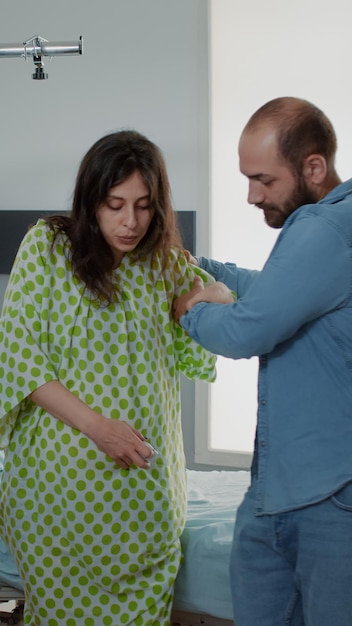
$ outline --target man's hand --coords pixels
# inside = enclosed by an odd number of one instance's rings
[[[211,302],[225,304],[232,304],[235,300],[233,294],[223,282],[216,282],[206,287],[200,277],[196,276],[191,290],[187,293],[182,295],[173,302],[173,316],[175,321],[179,322],[180,317],[192,308],[196,304],[200,302]]]
[[[196,258],[189,252],[191,251],[185,250],[184,251],[184,252],[187,262],[194,265],[198,266],[198,262]]]
[[[175,299],[173,303],[173,308],[172,308],[174,320],[178,322],[180,317],[196,304],[196,303],[201,301],[201,294],[205,291],[203,280],[198,276],[196,276],[193,283],[192,289],[188,292]]]

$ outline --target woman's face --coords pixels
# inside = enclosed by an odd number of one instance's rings
[[[135,171],[130,177],[123,182],[111,188],[104,202],[99,206],[96,216],[101,233],[113,252],[115,263],[114,267],[118,267],[125,253],[133,251],[146,234],[154,214],[154,210],[150,205],[149,192],[139,172]]]

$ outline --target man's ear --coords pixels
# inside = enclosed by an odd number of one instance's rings
[[[326,160],[322,155],[318,154],[312,154],[304,159],[303,168],[303,175],[305,179],[307,184],[314,186],[321,185],[325,181],[327,174],[328,170]]]

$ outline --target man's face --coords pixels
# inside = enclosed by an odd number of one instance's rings
[[[290,167],[278,156],[276,133],[272,126],[266,125],[255,130],[243,133],[240,140],[239,147],[240,171],[249,179],[248,202],[256,206],[263,211],[266,223],[272,228],[281,228],[289,215],[304,204],[317,202],[309,188],[303,176],[296,176]]]

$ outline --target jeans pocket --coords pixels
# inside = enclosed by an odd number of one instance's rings
[[[331,501],[338,507],[347,511],[352,511],[352,480],[331,496]]]

